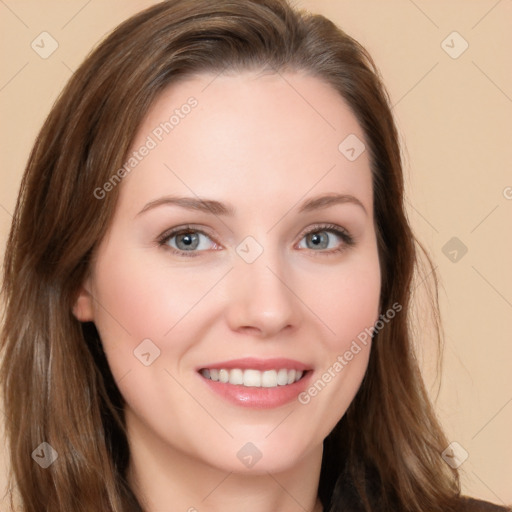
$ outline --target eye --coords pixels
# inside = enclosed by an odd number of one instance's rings
[[[330,226],[316,226],[304,234],[298,246],[299,249],[309,249],[315,251],[338,252],[344,249],[348,246],[354,245],[354,240],[348,232],[339,226]]]
[[[218,249],[219,247],[207,234],[197,229],[185,227],[172,230],[165,233],[159,238],[159,245],[170,247],[174,252],[181,253],[189,252],[190,253]]]

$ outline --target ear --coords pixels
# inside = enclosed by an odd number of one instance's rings
[[[73,306],[72,310],[73,314],[80,322],[84,322],[93,321],[94,317],[93,303],[93,299],[88,289],[88,284],[86,281],[80,288],[78,296]]]

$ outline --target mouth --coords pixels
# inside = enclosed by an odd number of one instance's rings
[[[305,389],[313,371],[310,367],[300,362],[287,359],[262,360],[250,358],[215,363],[202,367],[197,370],[203,381],[213,391],[228,401],[240,406],[264,409],[282,406],[296,399],[299,393]]]
[[[199,370],[202,376],[215,382],[227,383],[247,387],[252,387],[275,388],[279,386],[287,386],[299,381],[303,377],[305,372],[301,370],[281,368],[262,371],[255,369],[244,369],[238,368],[230,369],[222,368],[218,369],[214,368],[206,368]]]

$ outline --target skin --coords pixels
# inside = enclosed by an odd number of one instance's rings
[[[129,479],[149,511],[172,510],[246,511],[251,512],[321,510],[317,495],[323,441],[352,402],[367,368],[370,344],[365,347],[305,406],[296,399],[283,406],[264,410],[236,406],[211,391],[196,371],[209,363],[245,357],[285,357],[308,363],[314,383],[350,346],[359,333],[376,322],[379,314],[380,272],[373,215],[371,174],[368,151],[351,163],[337,148],[349,133],[363,140],[363,132],[344,100],[331,86],[303,73],[241,72],[218,76],[200,75],[169,87],[155,102],[138,131],[133,146],[138,149],[155,128],[193,95],[199,103],[122,181],[118,205],[107,236],[103,239],[73,311],[80,321],[95,321],[113,374],[126,403],[126,417],[131,454]],[[159,237],[171,228],[190,225],[207,232],[194,256],[172,252],[177,238],[159,245]],[[217,200],[231,207],[234,215],[215,214],[167,204],[141,211],[151,202],[168,195]],[[311,248],[304,231],[326,223],[342,227],[356,239],[352,246],[320,227],[315,231],[329,238],[329,249]],[[302,202],[333,193],[354,195],[362,204],[340,203],[299,213]],[[146,367],[133,354],[143,339],[152,339],[161,355]],[[235,249],[250,234],[264,251],[253,263],[247,263]],[[249,441],[261,451],[261,459],[251,468],[244,467],[236,453]]]

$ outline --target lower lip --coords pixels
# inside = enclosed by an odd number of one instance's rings
[[[215,392],[228,401],[239,406],[260,409],[267,409],[279,407],[297,399],[298,395],[306,388],[311,377],[311,371],[307,371],[299,381],[289,385],[266,388],[267,387],[248,387],[215,381],[206,378],[199,374],[200,378]]]

